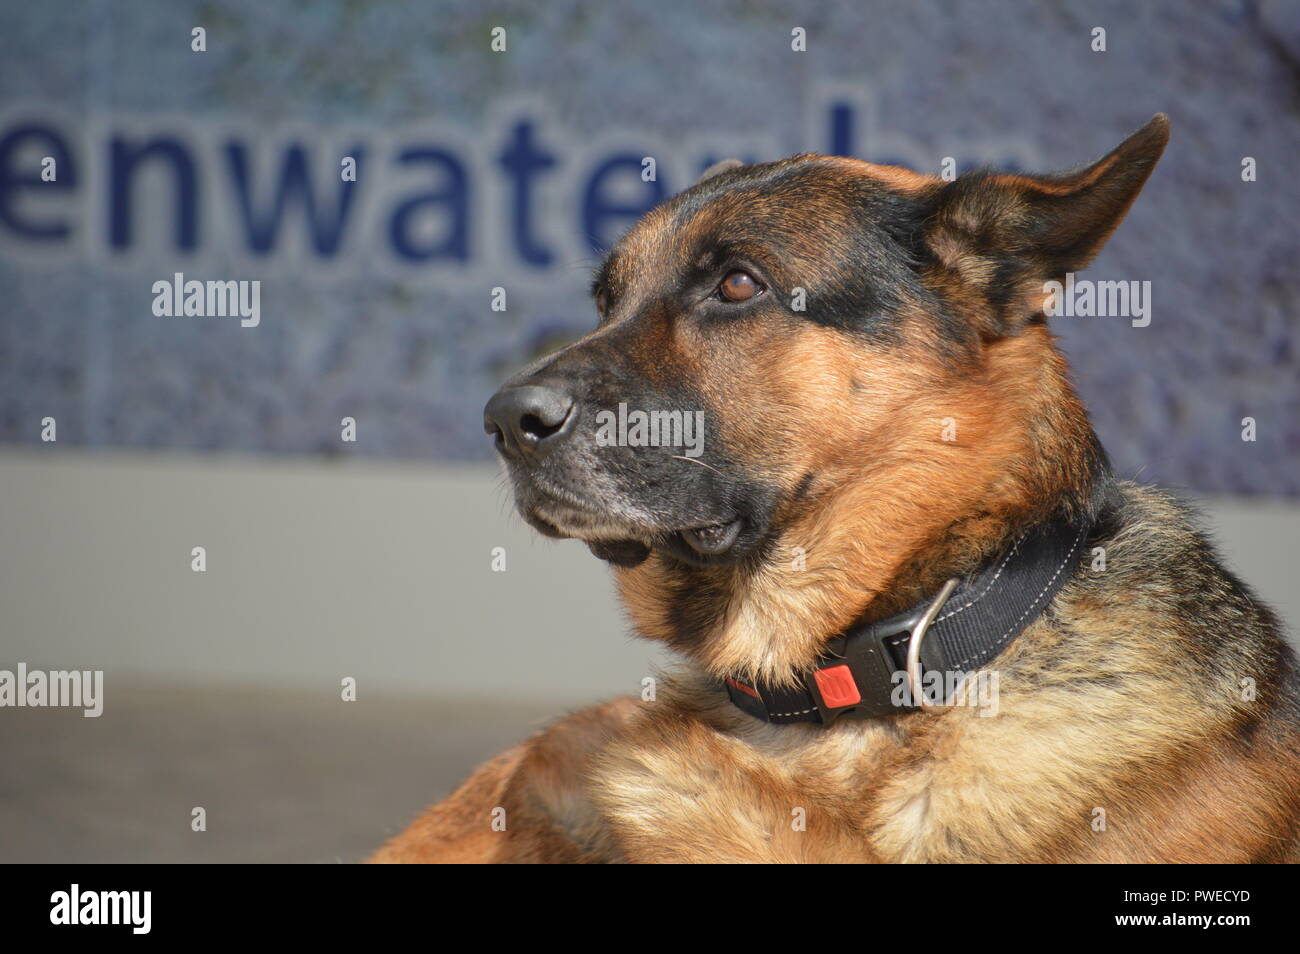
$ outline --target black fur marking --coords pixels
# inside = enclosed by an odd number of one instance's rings
[[[836,165],[819,158],[796,157],[782,162],[743,167],[712,178],[668,201],[674,229],[689,235],[698,215],[720,216],[719,224],[701,230],[691,263],[710,262],[719,268],[729,257],[740,256],[761,260],[775,293],[791,316],[837,330],[887,340],[896,337],[892,315],[906,299],[919,300],[928,294],[916,270],[928,254],[924,244],[924,225],[930,213],[929,203],[892,192],[867,177],[851,177]],[[806,311],[794,311],[790,306],[795,287],[806,289]]]

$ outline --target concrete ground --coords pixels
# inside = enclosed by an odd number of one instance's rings
[[[407,823],[425,804],[448,793],[477,764],[564,712],[562,707],[534,705],[479,706],[464,702],[390,698],[343,702],[333,695],[267,691],[117,689],[111,694],[100,719],[83,718],[80,710],[6,708],[0,712],[0,862],[294,862],[349,863],[358,861]],[[191,831],[191,812],[196,805],[206,808],[207,831]]]

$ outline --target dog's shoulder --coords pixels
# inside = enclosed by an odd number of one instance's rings
[[[614,852],[588,799],[586,781],[593,756],[624,727],[636,708],[632,699],[619,699],[582,709],[551,724],[531,738],[483,764],[446,799],[428,808],[401,833],[389,841],[369,860],[373,863],[543,862],[548,863],[613,860]]]
[[[1077,638],[1105,640],[1113,652],[1133,654],[1134,669],[1177,664],[1180,678],[1194,677],[1225,681],[1225,691],[1238,696],[1247,678],[1257,687],[1265,680],[1279,690],[1296,691],[1294,654],[1285,641],[1282,624],[1270,607],[1235,575],[1218,552],[1198,510],[1164,491],[1123,481],[1110,482],[1084,560],[1071,584],[1056,601],[1056,615]]]

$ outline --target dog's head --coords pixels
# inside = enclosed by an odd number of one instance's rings
[[[1048,491],[1029,487],[1024,455],[1036,452],[1061,477],[1087,463],[1053,459],[1048,430],[1071,426],[1067,412],[1038,398],[1065,377],[1043,326],[1045,284],[1087,264],[1125,214],[1164,148],[1169,124],[1159,115],[1105,158],[1077,172],[1047,178],[977,172],[949,181],[855,160],[805,155],[763,165],[723,167],[646,215],[611,250],[592,283],[600,323],[591,333],[521,372],[486,407],[486,426],[508,466],[521,514],[543,534],[581,538],[614,564],[633,568],[653,553],[660,566],[702,569],[756,565],[851,534],[859,551],[894,535],[936,533],[947,523]],[[895,539],[889,557],[896,569],[909,546]]]

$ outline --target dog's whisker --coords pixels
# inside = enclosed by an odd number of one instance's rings
[[[681,455],[672,455],[672,459],[687,461],[695,463],[712,471],[720,476],[724,476],[721,471],[702,461],[697,458],[692,458]]]

